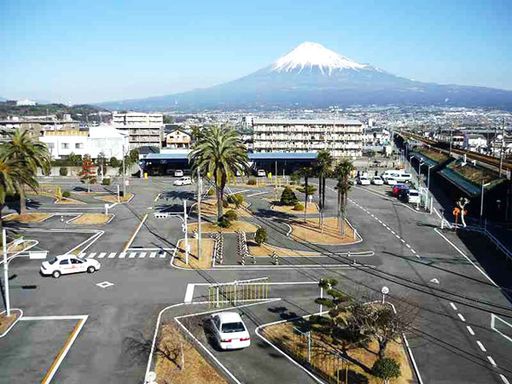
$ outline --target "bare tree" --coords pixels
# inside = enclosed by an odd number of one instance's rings
[[[469,199],[468,199],[465,197],[461,197],[456,203],[457,205],[460,209],[461,222],[464,228],[465,227],[466,227],[465,219],[466,209],[465,211],[465,206],[469,203]]]

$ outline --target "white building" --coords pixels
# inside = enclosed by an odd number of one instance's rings
[[[127,153],[129,146],[129,142],[127,134],[114,128],[110,125],[91,126],[88,131],[72,129],[66,130],[44,131],[43,136],[39,138],[40,141],[46,143],[53,159],[60,159],[68,157],[71,154],[82,155],[89,155],[94,159],[98,158],[100,152],[107,158],[115,157],[119,160],[123,158],[123,153]]]
[[[37,103],[34,101],[27,99],[23,99],[21,100],[16,100],[16,106],[35,106]]]
[[[181,129],[176,129],[169,133],[165,137],[166,147],[174,149],[189,149],[191,145],[191,135]]]
[[[163,118],[163,114],[159,113],[123,112],[113,112],[112,119],[112,123],[114,127],[125,132],[129,135],[130,149],[137,148],[143,146],[154,146],[161,149],[163,126],[164,128]]]
[[[316,120],[262,119],[252,118],[254,152],[316,152],[323,149],[329,150],[333,157],[357,157],[362,155],[362,141],[363,127],[362,123],[356,120],[341,119],[333,120]]]

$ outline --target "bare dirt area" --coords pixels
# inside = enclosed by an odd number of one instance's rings
[[[307,219],[306,222],[300,220],[286,221],[291,226],[292,230],[291,236],[300,240],[308,241],[319,244],[331,245],[348,244],[354,243],[357,239],[353,236],[355,236],[353,228],[347,222],[345,225],[345,235],[342,236],[338,227],[338,221],[336,217],[324,218],[323,230],[319,225],[319,221],[318,218]]]
[[[316,252],[295,250],[291,249],[274,246],[269,244],[265,243],[259,246],[253,241],[248,241],[247,243],[249,252],[251,256],[260,257],[269,257],[274,253],[280,257],[293,256],[291,257],[300,256],[306,257],[315,256],[320,256],[320,253]]]
[[[60,205],[70,205],[83,204],[87,204],[84,202],[76,199],[70,198],[63,198],[65,197],[58,199],[55,200],[55,204]]]
[[[377,342],[373,339],[366,348],[351,348],[346,353],[336,348],[333,343],[325,340],[319,334],[311,332],[311,365],[314,371],[325,377],[329,377],[336,382],[336,376],[343,380],[348,376],[349,382],[375,384],[381,384],[382,380],[371,375],[370,369],[378,358],[378,349]],[[305,363],[307,359],[308,348],[307,339],[296,332],[292,322],[268,326],[264,328],[264,335],[283,349],[299,362]],[[413,383],[413,373],[404,347],[400,340],[389,342],[386,352],[386,357],[394,359],[400,364],[401,376],[391,382],[397,384],[406,384]]]
[[[100,213],[84,213],[79,216],[71,221],[70,222],[71,224],[82,225],[102,225],[107,223],[113,216],[112,214],[107,215]]]
[[[4,218],[4,221],[13,221],[21,223],[36,223],[45,221],[47,219],[52,216],[52,214],[46,213],[26,213],[24,214],[17,214],[9,215]]]
[[[194,347],[172,323],[166,323],[161,328],[156,353],[155,373],[157,374],[157,382],[161,384],[171,383],[176,384],[205,383],[214,384],[227,384],[227,382],[217,371]]]
[[[214,223],[207,222],[201,224],[202,232],[205,233],[219,232],[226,233],[233,233],[237,231],[243,231],[247,233],[251,233],[256,232],[257,228],[256,226],[250,223],[243,221],[232,221],[230,228],[223,228]],[[188,224],[188,231],[197,231],[198,227],[198,223]]]
[[[215,241],[212,239],[202,239],[201,244],[201,258],[199,261],[197,254],[197,239],[189,239],[190,252],[189,253],[189,262],[188,266],[185,262],[185,243],[184,238],[178,242],[178,249],[175,256],[174,263],[175,266],[183,268],[198,269],[207,269],[211,267]]]
[[[217,199],[208,199],[201,202],[201,214],[207,216],[216,217],[217,213]],[[223,208],[224,214],[228,210],[233,210],[237,213],[238,217],[250,217],[251,215],[247,208],[248,204],[245,202],[238,208],[233,204],[228,204],[228,208]],[[197,213],[197,204],[194,209]]]
[[[6,316],[6,313],[0,314],[0,335],[7,331],[9,328],[20,315],[20,311],[14,310],[16,311],[12,311],[10,316]]]
[[[272,209],[273,210],[282,213],[297,215],[304,214],[304,209],[300,210],[295,210],[293,206],[280,205],[279,202],[273,202]],[[316,214],[319,212],[318,207],[316,203],[308,203],[307,208],[307,214]],[[304,205],[303,201],[301,204]]]
[[[121,203],[125,203],[129,201],[134,195],[131,193],[127,193],[126,195],[119,198],[119,201],[117,195],[108,195],[97,197],[96,198],[96,199],[109,203],[116,203],[120,202]]]

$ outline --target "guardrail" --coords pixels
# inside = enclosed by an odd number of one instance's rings
[[[465,227],[458,225],[458,228],[464,229],[466,230],[478,232],[484,235],[506,256],[509,261],[512,261],[512,253],[500,240],[484,227],[476,226],[467,226]]]

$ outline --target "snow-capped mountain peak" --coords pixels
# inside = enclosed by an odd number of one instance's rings
[[[356,62],[333,51],[326,48],[321,44],[310,42],[304,42],[287,54],[275,61],[272,65],[272,70],[279,72],[301,71],[305,69],[311,69],[316,66],[322,73],[330,75],[333,70],[338,70],[349,69],[356,70],[368,68],[368,66]]]

